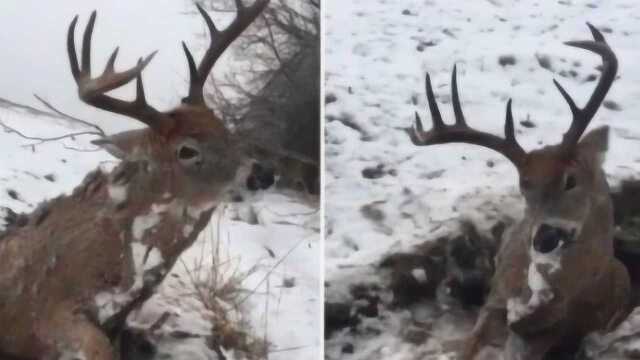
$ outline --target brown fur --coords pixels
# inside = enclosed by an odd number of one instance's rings
[[[587,334],[594,331],[610,331],[630,313],[630,280],[626,269],[613,255],[613,210],[604,173],[600,161],[606,147],[607,128],[600,128],[585,136],[574,159],[565,162],[557,147],[549,147],[529,153],[526,167],[520,170],[521,186],[527,204],[524,219],[508,233],[496,259],[497,266],[492,285],[492,290],[475,327],[464,346],[462,359],[471,360],[485,346],[495,341],[500,331],[496,331],[496,323],[509,330],[504,352],[507,359],[541,359],[553,348],[578,342]],[[572,244],[559,250],[560,269],[554,272],[548,264],[532,265],[532,239],[539,224],[553,218],[571,220],[581,225],[580,233]],[[526,304],[533,295],[528,278],[529,271],[537,271],[549,285],[553,298],[513,321],[508,321],[509,301],[516,299]],[[564,186],[567,174],[575,176],[580,188],[574,189],[572,194],[565,194]]]

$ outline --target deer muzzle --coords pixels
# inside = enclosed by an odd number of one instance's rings
[[[535,251],[545,254],[553,251],[559,246],[565,246],[571,243],[575,240],[576,230],[575,228],[569,228],[542,223],[538,229],[533,240],[533,247]]]

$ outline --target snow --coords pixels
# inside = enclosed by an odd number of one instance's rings
[[[610,125],[610,145],[604,165],[610,185],[615,186],[623,179],[640,176],[640,104],[635,100],[640,93],[640,73],[636,65],[640,27],[636,14],[640,5],[626,0],[561,1],[547,2],[528,0],[512,2],[498,0],[476,1],[417,0],[409,1],[355,0],[347,2],[330,1],[325,3],[325,91],[337,99],[326,106],[325,173],[326,205],[325,277],[327,302],[348,300],[350,284],[385,284],[385,276],[375,267],[384,256],[396,252],[410,251],[419,243],[456,232],[460,218],[472,219],[483,231],[502,215],[516,220],[522,216],[523,204],[517,185],[517,174],[510,162],[497,153],[476,146],[460,144],[425,147],[413,146],[404,130],[414,124],[414,111],[418,111],[427,129],[431,127],[424,88],[425,72],[429,72],[443,117],[448,124],[454,122],[449,84],[453,65],[457,64],[459,89],[463,110],[470,126],[502,136],[507,99],[512,98],[517,140],[527,151],[560,141],[572,118],[568,106],[551,82],[556,77],[580,105],[585,104],[596,83],[585,81],[601,61],[597,55],[563,45],[563,41],[590,39],[587,20],[599,27],[619,58],[619,76],[606,98],[620,105],[619,111],[601,107],[589,128]],[[380,335],[339,333],[327,341],[327,359],[378,359],[383,348],[391,349],[393,359],[436,358],[444,354],[443,343],[463,337],[474,320],[440,311],[429,303],[406,310],[388,311],[368,326],[380,330]],[[422,313],[431,314],[422,318],[432,329],[426,343],[416,345],[405,342],[403,331]],[[515,65],[499,65],[499,56],[513,55]],[[354,344],[355,354],[341,354],[344,343]],[[374,206],[380,215],[372,219],[363,208]],[[549,59],[553,72],[541,67],[538,59]],[[524,127],[520,122],[529,119],[535,127]],[[374,169],[368,178],[363,177],[364,169]],[[444,328],[446,320],[456,325]]]
[[[225,278],[241,273],[247,275],[241,282],[241,295],[246,298],[237,316],[247,323],[251,333],[260,339],[267,338],[270,344],[270,359],[314,358],[320,350],[320,268],[319,212],[314,201],[295,194],[271,190],[258,195],[242,194],[247,200],[242,204],[220,205],[214,213],[212,221],[193,246],[184,253],[155,296],[130,321],[133,327],[151,325],[167,310],[173,317],[162,329],[162,335],[179,330],[204,336],[211,332],[210,314],[190,295],[194,292],[188,280],[194,273],[204,279],[209,269],[195,265],[211,262],[213,243],[217,244],[225,260],[223,264]],[[9,207],[18,212],[32,211],[39,202],[71,191],[87,173],[105,161],[105,168],[112,168],[115,160],[105,152],[78,152],[65,149],[63,145],[88,148],[91,138],[79,138],[61,143],[38,144],[34,152],[30,146],[22,147],[26,141],[13,134],[0,132],[1,163],[0,170],[0,205]],[[70,130],[48,117],[38,117],[14,109],[0,108],[0,119],[26,133],[55,135]],[[203,359],[217,359],[216,355],[206,347],[204,338],[181,340],[167,336],[160,339],[158,356],[179,359],[190,354],[197,354]],[[136,218],[133,227],[135,237],[140,238],[144,232],[153,227],[164,212],[173,211],[173,202],[153,204],[148,214]],[[101,319],[106,318],[129,298],[129,293],[101,293],[96,299]],[[153,249],[145,265],[137,264],[138,276],[132,289],[140,289],[143,271],[157,263],[158,249]],[[188,209],[189,216],[198,216],[215,204],[204,203]],[[147,248],[142,245],[134,242],[134,259],[142,259]],[[251,224],[237,214],[254,212],[258,223]],[[16,201],[8,196],[6,189],[18,191],[19,197]],[[56,174],[56,182],[46,181],[43,176],[50,173]],[[294,278],[293,286],[284,286],[285,280]]]
[[[145,233],[149,230],[153,230],[153,227],[160,223],[161,218],[158,212],[151,211],[144,215],[140,215],[134,218],[132,225],[132,235],[135,240],[141,241]]]
[[[554,294],[546,278],[562,268],[561,263],[561,253],[564,241],[561,241],[555,249],[548,253],[541,253],[534,250],[532,245],[529,251],[530,262],[527,274],[528,286],[531,291],[531,296],[525,305],[520,298],[513,298],[508,300],[507,307],[508,313],[507,318],[509,323],[515,322],[532,313],[539,307],[550,302],[554,298]],[[541,270],[546,271],[543,274]]]
[[[426,283],[428,280],[428,278],[425,270],[423,269],[417,268],[412,270],[412,276],[420,283]]]
[[[271,189],[265,193],[251,196],[242,204],[220,205],[211,222],[193,246],[185,252],[153,298],[129,319],[131,327],[153,325],[166,311],[172,315],[159,331],[157,357],[164,359],[216,359],[217,355],[205,346],[205,336],[210,335],[214,317],[196,300],[190,277],[206,278],[210,268],[196,265],[212,263],[214,243],[225,261],[220,264],[223,280],[243,273],[238,291],[245,299],[240,309],[227,308],[232,320],[243,321],[251,334],[270,343],[270,359],[315,358],[320,351],[321,305],[319,214],[316,201]],[[49,4],[28,0],[20,2],[6,2],[1,5],[0,17],[7,31],[0,34],[0,40],[12,51],[3,56],[0,71],[0,98],[38,106],[31,94],[37,93],[65,111],[101,125],[109,133],[139,127],[138,122],[86,106],[78,98],[64,49],[67,26],[75,14],[80,14],[76,37],[78,41],[91,11],[97,7],[98,15],[93,41],[94,76],[99,71],[116,45],[122,46],[115,69],[134,65],[138,57],[159,49],[159,53],[143,73],[147,100],[161,111],[176,106],[187,91],[188,68],[179,42],[185,39],[197,58],[202,54],[205,41],[199,36],[205,28],[203,20],[196,15],[191,1],[160,0],[151,7],[145,0],[107,2],[68,0]],[[118,163],[112,156],[90,144],[90,136],[33,146],[15,134],[0,131],[0,204],[19,212],[30,212],[43,200],[70,193],[89,171],[99,167],[108,171]],[[42,116],[3,103],[0,107],[0,121],[30,136],[55,136],[83,129],[70,126],[59,118]],[[164,204],[157,204],[147,217],[138,219],[137,236],[152,226]],[[116,96],[131,100],[134,93],[134,86],[112,92]],[[211,14],[222,28],[231,19],[232,13]],[[191,216],[197,216],[215,204],[206,203],[188,210]],[[202,336],[197,338],[177,339],[169,335],[178,330]],[[228,70],[229,56],[225,56],[215,68],[218,75]],[[255,213],[258,223],[249,223],[236,215],[241,212]],[[114,201],[124,200],[127,195],[125,188],[110,191]],[[99,303],[115,307],[114,294],[104,294]],[[241,359],[233,349],[222,349],[229,359]],[[153,263],[154,248],[144,268]],[[44,179],[47,174],[54,174],[55,182]],[[18,196],[14,200],[7,190],[15,190]],[[293,286],[284,286],[285,280],[294,279]],[[90,151],[72,151],[64,146],[77,148]],[[168,202],[173,194],[164,194]],[[182,230],[190,232],[189,225]]]
[[[125,202],[127,198],[127,186],[123,185],[114,185],[112,184],[108,186],[108,192],[109,196],[116,205],[121,204]]]

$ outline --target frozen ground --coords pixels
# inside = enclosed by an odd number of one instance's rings
[[[458,68],[458,83],[466,117],[471,126],[502,135],[506,101],[513,98],[518,140],[526,150],[557,142],[570,123],[569,109],[553,85],[552,78],[557,78],[581,105],[592,93],[595,82],[587,81],[590,75],[598,75],[599,58],[590,53],[563,45],[562,41],[590,39],[587,20],[600,28],[619,58],[619,77],[606,98],[616,103],[599,111],[590,128],[606,124],[612,128],[610,146],[605,167],[610,183],[615,186],[622,179],[640,176],[640,103],[640,73],[636,65],[640,38],[639,3],[626,0],[602,1],[460,1],[428,0],[414,1],[354,0],[349,2],[329,1],[325,3],[326,94],[336,99],[326,107],[326,276],[328,301],[342,301],[348,297],[348,289],[351,284],[385,282],[375,266],[385,254],[409,250],[416,244],[456,230],[457,219],[464,217],[475,219],[482,225],[490,217],[503,213],[517,217],[523,206],[518,196],[516,171],[506,159],[491,151],[468,145],[451,145],[420,148],[413,146],[402,129],[411,126],[416,109],[430,124],[424,91],[424,74],[429,71],[444,119],[453,119],[450,103],[450,72],[455,63]],[[403,339],[407,326],[429,320],[427,305],[408,310],[395,312],[384,310],[383,316],[364,325],[370,335],[337,334],[327,342],[327,359],[399,359],[446,358],[440,350],[444,341],[461,336],[451,317],[467,326],[469,321],[452,315],[433,325],[429,342],[413,346]],[[341,354],[341,348],[348,342],[354,344],[354,355]],[[512,55],[515,64],[500,65],[499,58]],[[549,69],[541,67],[539,58],[550,63]],[[522,126],[527,119],[534,127]]]
[[[320,348],[320,243],[317,201],[292,194],[272,190],[256,195],[245,194],[245,202],[220,207],[198,241],[185,253],[154,298],[130,319],[133,325],[144,327],[154,323],[167,311],[168,318],[156,332],[161,342],[159,359],[217,359],[216,355],[204,346],[204,336],[209,334],[213,314],[205,310],[193,297],[192,279],[206,282],[212,258],[220,262],[218,282],[223,283],[231,278],[240,281],[240,303],[237,308],[228,303],[228,316],[232,321],[245,324],[251,334],[270,343],[270,359],[313,358]],[[38,106],[31,94],[37,93],[65,111],[100,124],[108,132],[140,126],[137,122],[88,107],[80,102],[69,69],[64,44],[68,23],[77,12],[81,17],[76,36],[78,40],[91,11],[96,8],[99,14],[93,44],[94,69],[100,70],[114,46],[122,45],[116,68],[122,69],[135,63],[136,58],[159,48],[158,55],[144,73],[148,101],[162,110],[175,106],[186,92],[188,72],[180,41],[185,40],[199,59],[205,42],[198,36],[204,29],[203,20],[193,14],[192,1],[161,0],[150,7],[147,1],[114,1],[109,3],[68,0],[46,6],[35,0],[0,5],[0,18],[7,28],[0,38],[11,50],[0,57],[0,98]],[[27,140],[0,130],[0,206],[10,207],[17,212],[29,212],[41,201],[72,190],[88,172],[101,164],[115,161],[104,151],[74,151],[67,148],[94,149],[87,137],[30,147]],[[0,102],[0,120],[30,136],[53,136],[79,130],[56,118],[36,114]],[[200,337],[172,340],[167,334],[183,331]],[[230,17],[230,13],[211,14],[222,28]],[[116,91],[116,96],[132,96],[132,86]],[[228,59],[217,65],[217,72],[227,71]],[[230,349],[227,358],[241,358]]]

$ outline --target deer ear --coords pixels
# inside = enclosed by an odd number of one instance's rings
[[[609,126],[602,126],[591,131],[584,136],[580,141],[578,146],[579,148],[579,152],[588,156],[594,156],[601,164],[604,160],[605,154],[608,149],[609,139]]]
[[[135,130],[127,131],[111,135],[91,141],[92,144],[99,146],[118,159],[123,160],[141,154],[141,149],[140,145],[144,143],[143,139],[148,129],[139,129]]]

